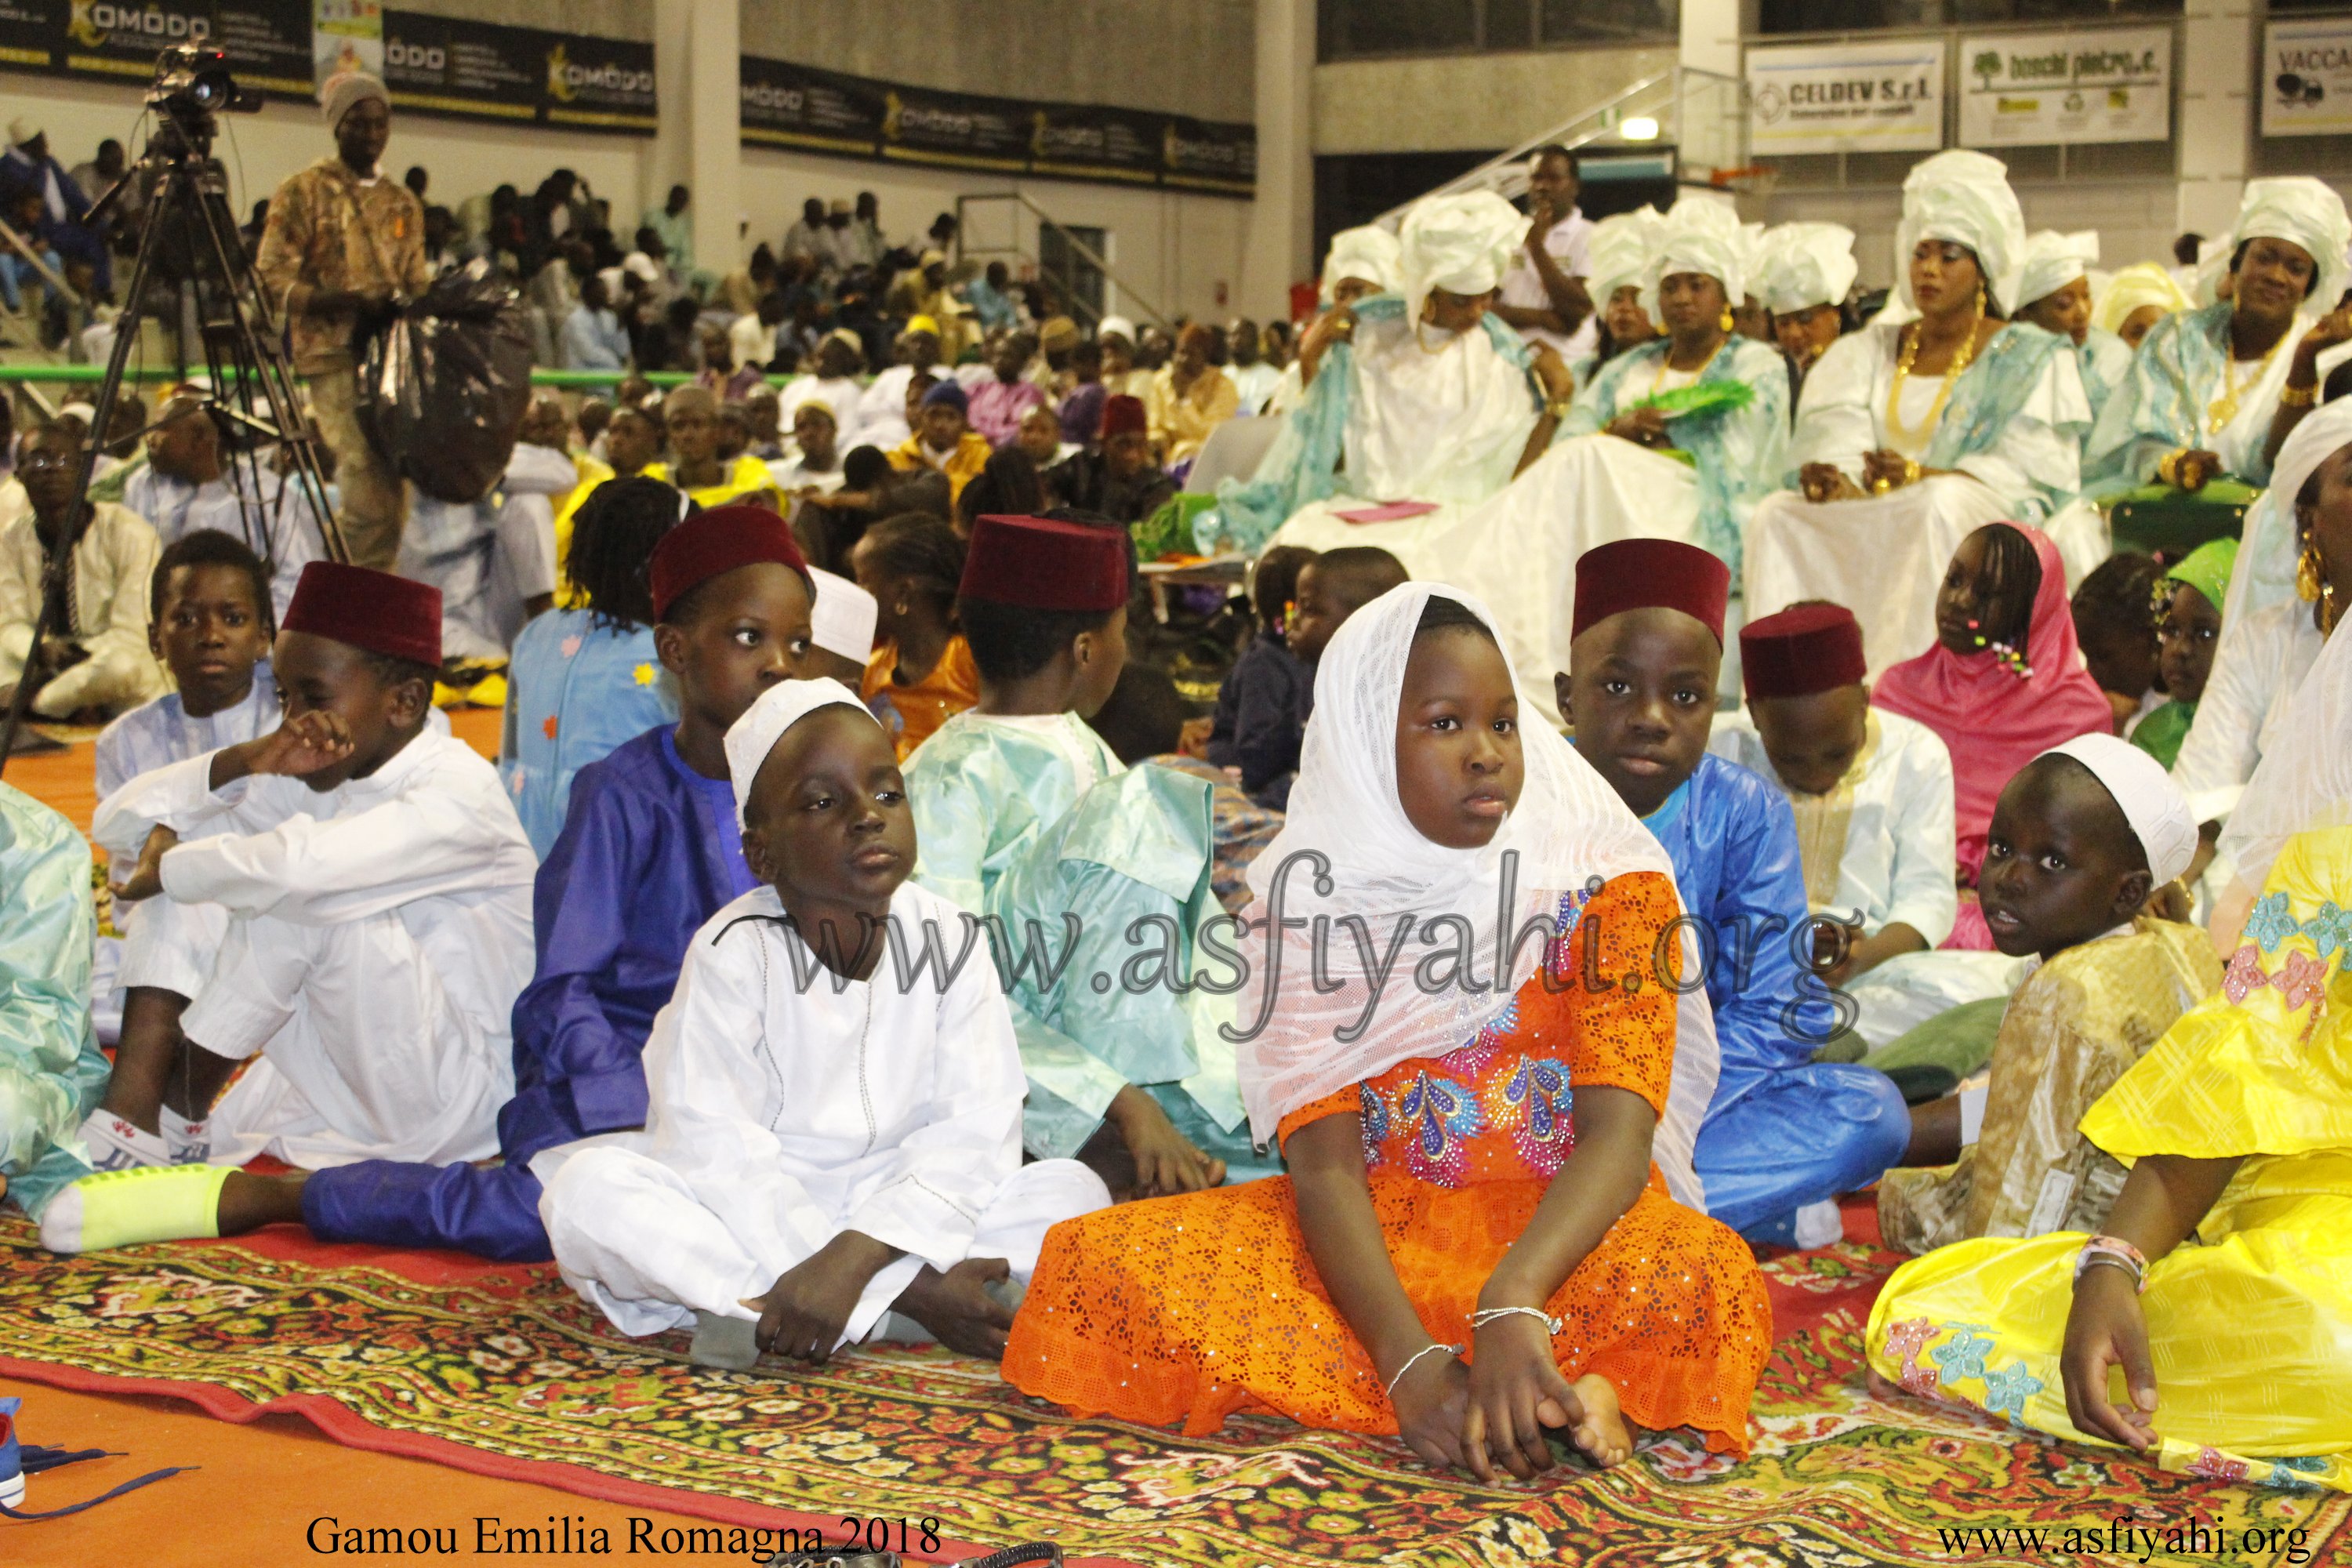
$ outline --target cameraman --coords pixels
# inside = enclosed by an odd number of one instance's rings
[[[283,310],[290,339],[294,371],[306,380],[320,435],[333,453],[342,507],[341,524],[354,563],[390,570],[397,554],[405,511],[400,479],[369,443],[357,420],[355,334],[397,303],[419,295],[428,284],[420,203],[404,185],[383,177],[379,166],[389,135],[389,102],[383,82],[362,71],[331,76],[320,89],[321,103],[339,152],[287,178],[271,198],[257,265],[265,290]]]

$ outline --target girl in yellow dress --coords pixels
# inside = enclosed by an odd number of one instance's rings
[[[2295,700],[2287,745],[2264,758],[2224,841],[2245,879],[2263,879],[2240,933],[2215,932],[2230,955],[2221,989],[2186,1015],[2090,1109],[2083,1133],[2133,1168],[2098,1237],[2070,1233],[1964,1242],[1910,1262],[1893,1276],[1872,1313],[1867,1347],[1873,1370],[1916,1394],[1959,1401],[2057,1436],[2126,1446],[2168,1470],[2271,1485],[2352,1490],[2352,639],[2330,647]]]

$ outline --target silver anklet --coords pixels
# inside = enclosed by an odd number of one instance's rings
[[[1468,1320],[1475,1330],[1509,1316],[1519,1315],[1533,1317],[1545,1325],[1549,1335],[1556,1336],[1564,1331],[1564,1321],[1535,1307],[1521,1305],[1512,1305],[1474,1311]]]
[[[1433,1352],[1442,1352],[1451,1355],[1459,1355],[1465,1347],[1461,1345],[1433,1342],[1414,1353],[1387,1384],[1385,1392],[1392,1404],[1394,1389],[1419,1361]]]

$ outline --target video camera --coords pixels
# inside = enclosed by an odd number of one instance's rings
[[[209,133],[214,117],[220,112],[252,113],[259,111],[264,102],[259,91],[239,88],[231,75],[226,52],[197,45],[183,45],[163,49],[157,58],[154,79],[145,100],[148,107],[159,110],[184,132]]]

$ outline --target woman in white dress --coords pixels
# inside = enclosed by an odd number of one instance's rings
[[[2344,290],[2352,226],[2341,197],[2315,178],[2288,177],[2249,181],[2231,242],[2231,299],[2166,318],[2150,331],[2100,416],[2085,454],[2086,491],[2102,500],[2158,481],[2193,492],[2224,473],[2258,486],[2266,482],[2288,427],[2315,399],[2315,355],[2336,339],[2315,330]]]
[[[1751,518],[1745,555],[1747,614],[1760,617],[1801,600],[1823,599],[1851,607],[1861,621],[1873,676],[1933,643],[1936,590],[1959,542],[1985,522],[2004,520],[2047,525],[2074,579],[2107,552],[2104,526],[2094,509],[2074,509],[2072,531],[2053,518],[2073,502],[2080,483],[2080,442],[2090,419],[2073,343],[2031,324],[2001,319],[2013,296],[2025,238],[2021,209],[1997,159],[1953,150],[1922,161],[1907,176],[1896,252],[1906,260],[1902,293],[1918,318],[1900,324],[1882,319],[1831,345],[1806,377],[1794,439],[1797,488],[1765,499]]]
[[[2352,599],[2352,398],[2324,405],[2298,424],[2277,454],[2272,496],[2282,516],[2292,515],[2297,574],[2294,595],[2258,605],[2235,620],[2226,619],[2208,684],[2174,763],[2172,776],[2200,824],[2203,841],[2189,877],[2210,898],[2224,889],[2234,868],[2214,858],[2210,848],[2261,761],[2283,741],[2291,700],[2316,662],[2337,620]]]
[[[1402,289],[1334,309],[1301,345],[1300,365],[1306,397],[1247,486],[1220,486],[1220,530],[1227,542],[1250,551],[1273,542],[1319,550],[1359,544],[1388,548],[1419,576],[1432,564],[1423,544],[1458,519],[1461,510],[1491,497],[1547,447],[1574,388],[1567,365],[1549,345],[1530,347],[1487,309],[1525,232],[1525,218],[1497,195],[1483,192],[1425,199],[1407,213],[1400,237]],[[1344,515],[1389,503],[1415,503],[1412,516],[1364,521]]]
[[[1645,299],[1654,299],[1667,335],[1612,357],[1578,395],[1549,453],[1435,543],[1430,574],[1487,601],[1516,666],[1544,685],[1531,695],[1546,713],[1553,710],[1546,674],[1568,669],[1576,563],[1589,549],[1627,537],[1675,539],[1711,551],[1738,574],[1742,531],[1757,501],[1777,488],[1789,458],[1788,369],[1779,349],[1732,331],[1731,310],[1751,287],[1751,241],[1728,203],[1700,195],[1680,201],[1661,223],[1642,281]]]

